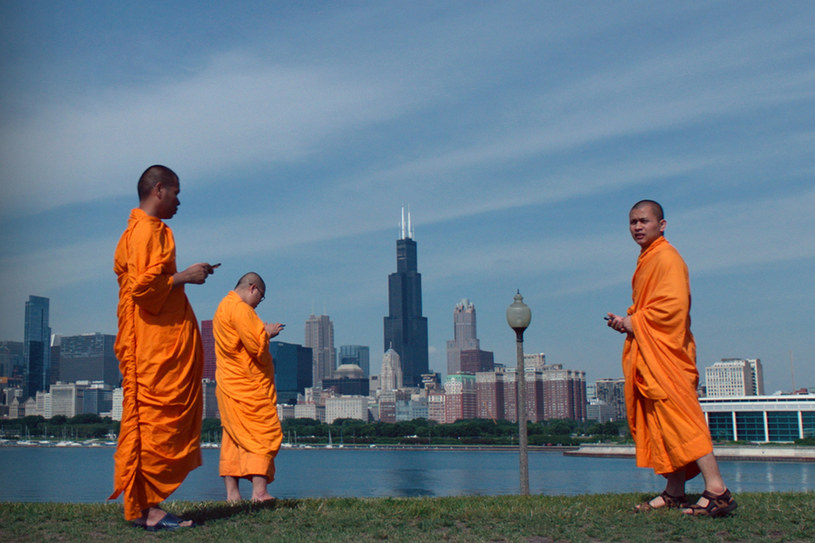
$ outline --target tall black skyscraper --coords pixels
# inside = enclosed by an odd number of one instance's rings
[[[25,381],[25,395],[34,397],[37,391],[47,391],[49,386],[50,365],[50,342],[51,330],[49,324],[49,299],[31,295],[25,305],[24,350],[24,361],[26,370]]]
[[[397,272],[389,275],[388,283],[389,289],[389,315],[384,318],[384,352],[391,348],[400,355],[404,386],[421,386],[421,375],[429,372],[428,349],[428,333],[427,320],[422,314],[421,276],[417,270],[417,245],[413,238],[409,211],[407,224],[402,210],[401,237],[397,242]]]

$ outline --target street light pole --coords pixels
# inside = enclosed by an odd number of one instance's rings
[[[514,302],[507,308],[507,321],[509,325],[516,333],[516,356],[517,364],[516,373],[518,430],[519,434],[519,449],[520,491],[521,495],[529,495],[528,454],[528,442],[526,396],[527,388],[526,383],[523,344],[523,335],[531,320],[531,312],[528,306],[523,303],[523,298],[518,291],[514,297]]]

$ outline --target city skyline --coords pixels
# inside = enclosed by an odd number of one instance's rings
[[[333,318],[337,343],[371,346],[372,373],[378,373],[387,284],[400,207],[410,205],[421,258],[425,316],[429,324],[430,370],[445,372],[451,306],[467,297],[478,307],[479,339],[499,363],[514,365],[514,336],[503,315],[518,288],[533,313],[524,341],[528,352],[545,352],[550,363],[586,370],[588,380],[620,376],[621,338],[607,329],[602,315],[626,311],[638,248],[627,233],[627,211],[641,197],[659,200],[667,210],[667,237],[688,263],[693,297],[692,316],[700,369],[724,358],[761,358],[767,393],[815,385],[815,338],[808,309],[815,303],[815,183],[813,82],[815,5],[752,2],[689,4],[552,4],[509,1],[497,4],[431,3],[312,6],[296,2],[245,2],[205,7],[186,3],[72,4],[56,11],[46,4],[7,3],[0,6],[0,27],[7,53],[0,61],[8,81],[0,95],[4,169],[0,186],[0,340],[23,338],[23,307],[28,294],[50,298],[50,327],[61,335],[116,332],[116,287],[111,255],[136,199],[135,180],[149,164],[164,163],[180,174],[182,207],[169,223],[176,237],[179,268],[204,260],[223,263],[205,285],[186,288],[199,321],[211,319],[218,303],[243,273],[255,269],[267,279],[266,301],[257,308],[262,319],[288,323],[279,340],[303,345],[302,325],[315,303]]]

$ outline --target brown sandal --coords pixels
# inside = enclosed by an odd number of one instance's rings
[[[643,512],[665,508],[688,508],[688,501],[685,494],[678,496],[673,496],[667,493],[667,491],[663,491],[658,497],[663,498],[664,505],[657,507],[651,505],[650,503],[653,499],[642,503],[634,507],[635,512]]]
[[[708,504],[705,507],[697,504],[690,505],[689,509],[690,513],[684,513],[692,516],[699,516],[722,517],[727,515],[737,508],[737,503],[728,490],[719,495],[715,495],[707,490],[703,492],[702,496],[708,500]]]

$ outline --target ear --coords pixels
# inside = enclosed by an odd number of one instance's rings
[[[664,233],[666,226],[667,223],[665,219],[662,219],[659,224],[660,228],[659,227],[660,233]]]

